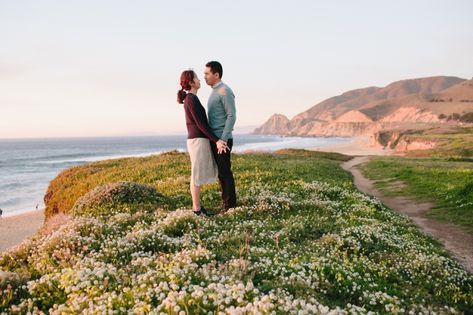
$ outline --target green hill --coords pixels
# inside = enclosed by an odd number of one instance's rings
[[[408,219],[383,206],[380,202],[356,190],[349,174],[342,170],[339,163],[350,158],[344,155],[292,150],[286,150],[273,154],[234,155],[233,163],[240,206],[227,213],[209,218],[195,216],[189,208],[191,203],[188,191],[190,170],[188,155],[174,152],[157,156],[102,161],[72,168],[61,173],[51,184],[46,197],[48,223],[58,214],[66,217],[65,223],[51,232],[43,231],[17,248],[0,256],[0,267],[3,271],[0,277],[0,313],[95,313],[212,314],[222,312],[232,314],[280,314],[344,312],[361,314],[371,312],[383,314],[408,313],[470,313],[473,305],[473,278],[436,243],[422,232]],[[218,186],[214,183],[203,190],[203,205],[217,208],[220,201]]]

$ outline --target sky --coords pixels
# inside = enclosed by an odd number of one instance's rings
[[[0,138],[77,137],[169,134],[182,133],[186,131],[183,107],[176,102],[180,72],[193,68],[203,81],[198,96],[205,107],[210,90],[203,79],[205,63],[211,60],[220,60],[224,69],[223,79],[235,92],[237,111],[236,131],[263,124],[273,113],[282,113],[290,118],[325,99],[353,89],[371,86],[384,86],[396,80],[441,75],[456,76],[467,79],[473,78],[473,1],[469,0],[331,1],[256,1],[160,1],[83,0],[79,1],[19,1],[0,0]]]

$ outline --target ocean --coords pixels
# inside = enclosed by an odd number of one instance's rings
[[[94,161],[114,158],[144,156],[161,153],[172,150],[186,152],[186,135],[170,135],[166,136],[105,137],[83,138],[15,139],[0,139],[0,207],[5,217],[32,211],[44,208],[43,199],[50,181],[56,177],[60,171],[75,166]],[[296,148],[319,147],[332,144],[350,142],[351,138],[309,138],[251,135],[234,135],[234,153],[249,151],[272,151],[284,148]]]

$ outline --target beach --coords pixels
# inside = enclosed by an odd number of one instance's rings
[[[307,150],[316,151],[331,152],[335,152],[347,155],[359,156],[360,155],[389,155],[393,154],[393,150],[389,149],[384,149],[380,147],[373,146],[370,142],[369,136],[360,136],[358,137],[354,137],[353,140],[347,143],[334,144],[326,145],[322,147],[317,147],[307,148]]]
[[[40,210],[27,213],[6,217],[0,218],[0,253],[7,250],[22,242],[24,240],[33,235],[42,227],[44,220],[44,210]]]

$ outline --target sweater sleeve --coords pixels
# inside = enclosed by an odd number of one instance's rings
[[[226,115],[226,119],[224,129],[221,137],[224,141],[228,140],[231,134],[235,124],[236,120],[236,114],[235,97],[232,91],[228,88],[223,90],[221,96],[222,101]]]
[[[201,132],[205,134],[210,140],[214,142],[218,142],[219,138],[215,136],[210,127],[208,123],[207,117],[205,113],[204,109],[196,97],[193,97],[191,101],[190,103],[189,101],[189,110],[193,118]]]

